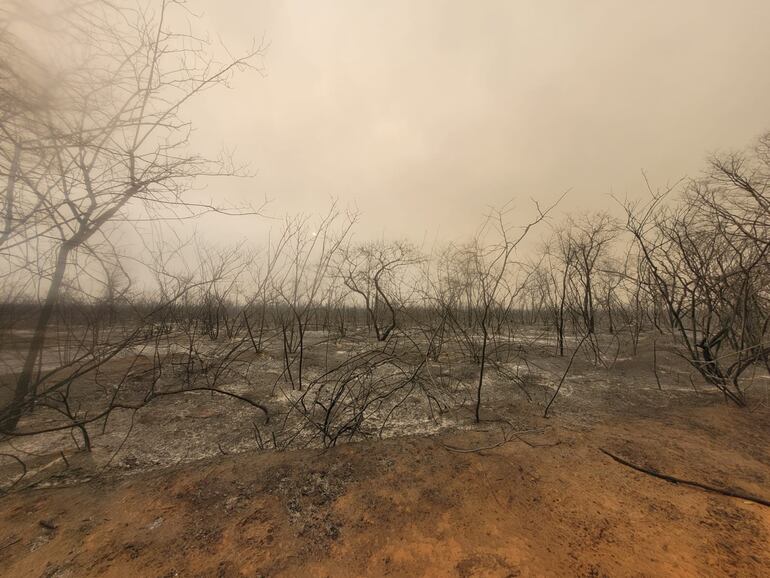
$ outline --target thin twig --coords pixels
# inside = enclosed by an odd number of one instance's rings
[[[543,417],[548,418],[548,411],[558,395],[563,384],[571,368],[575,358],[578,352],[581,348],[583,344],[590,334],[588,332],[581,340],[577,346],[573,353],[558,385],[554,393],[546,407],[544,411]]]

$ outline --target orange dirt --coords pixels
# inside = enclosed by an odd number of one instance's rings
[[[770,417],[722,406],[667,410],[656,416],[614,419],[584,431],[559,418],[541,421],[546,433],[520,436],[536,448],[518,439],[493,449],[470,453],[449,452],[444,446],[486,447],[500,440],[498,424],[483,424],[481,430],[429,438],[403,438],[346,445],[326,452],[304,451],[229,456],[114,480],[99,479],[74,487],[20,491],[0,499],[0,573],[4,576],[574,576],[766,576],[770,563],[770,508],[656,479],[618,464],[597,450],[602,446],[640,465],[651,466],[673,475],[738,489],[770,499]]]

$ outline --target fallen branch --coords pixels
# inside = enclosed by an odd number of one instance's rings
[[[512,432],[501,441],[493,445],[476,448],[461,448],[441,443],[446,450],[456,453],[474,453],[494,449],[503,445],[515,439],[519,439],[517,435],[529,433],[542,433],[547,428],[536,428],[538,429],[533,429],[517,431]]]
[[[533,443],[527,440],[519,435],[516,435],[516,438],[532,448],[547,447],[554,447],[560,445],[562,442],[559,440],[553,443]]]
[[[21,541],[21,538],[15,537],[17,536],[12,536],[0,545],[0,551],[1,551]]]
[[[511,441],[510,439],[506,439],[494,445],[476,448],[459,448],[447,445],[448,444],[442,444],[445,449],[451,452],[458,453],[471,453],[494,449],[503,445]]]
[[[694,481],[679,478],[634,464],[620,457],[615,455],[603,448],[599,448],[600,451],[619,463],[635,470],[672,483],[693,486],[711,492],[730,497],[738,498],[765,506],[770,508],[770,500],[762,498],[736,490],[725,488],[720,488]]]

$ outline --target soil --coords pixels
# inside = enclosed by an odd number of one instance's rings
[[[770,563],[770,507],[663,481],[614,462],[598,449],[605,448],[632,462],[684,478],[740,489],[770,499],[770,416],[762,409],[752,412],[712,401],[693,407],[671,406],[648,415],[606,417],[585,427],[565,413],[531,423],[536,431],[520,435],[492,449],[462,453],[448,450],[447,446],[469,449],[501,443],[499,423],[485,422],[476,429],[425,437],[407,437],[347,444],[325,451],[246,452],[123,477],[106,475],[68,487],[27,489],[0,499],[0,573],[4,576],[464,576],[766,576]]]

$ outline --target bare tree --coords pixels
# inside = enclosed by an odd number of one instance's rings
[[[546,268],[544,272],[544,278],[541,284],[544,293],[548,298],[556,332],[556,347],[559,355],[564,356],[565,337],[567,314],[567,309],[569,305],[569,295],[571,271],[575,257],[575,248],[568,234],[562,230],[558,230],[545,248],[545,258],[542,265]]]
[[[150,7],[128,3],[92,2],[57,15],[65,22],[47,40],[54,55],[68,61],[67,67],[59,66],[57,60],[34,62],[41,75],[28,75],[28,61],[16,61],[14,52],[1,54],[3,76],[21,79],[8,86],[0,100],[2,141],[0,148],[0,171],[7,180],[3,218],[5,227],[1,237],[4,256],[24,270],[30,263],[44,264],[47,287],[11,404],[3,410],[0,429],[13,430],[34,392],[30,390],[36,362],[44,346],[48,326],[69,272],[78,267],[83,254],[97,255],[100,244],[110,245],[104,233],[106,225],[126,215],[128,208],[143,206],[150,218],[162,211],[185,210],[187,215],[216,210],[217,206],[189,203],[183,196],[193,177],[233,174],[233,167],[224,161],[210,161],[186,152],[190,126],[181,116],[183,107],[194,96],[214,86],[225,84],[234,72],[251,66],[258,49],[221,64],[211,55],[206,42],[190,34],[181,34],[169,28],[170,13],[179,4],[165,0]]]
[[[758,363],[767,363],[769,349],[766,338],[770,317],[770,309],[766,292],[770,271],[768,234],[770,230],[767,193],[770,188],[770,159],[766,154],[767,137],[763,137],[751,156],[736,153],[712,159],[710,172],[704,177],[688,183],[679,203],[672,205],[665,202],[672,190],[654,194],[646,205],[626,205],[628,230],[634,235],[650,274],[651,288],[665,304],[670,326],[678,337],[685,357],[707,382],[713,384],[729,399],[740,405],[746,404],[745,372]]]
[[[605,212],[592,215],[585,215],[580,218],[570,219],[569,236],[568,242],[571,247],[571,254],[575,260],[575,268],[582,295],[581,311],[586,330],[589,335],[596,334],[596,284],[597,266],[601,259],[606,256],[610,243],[617,234],[617,227],[612,218]]]
[[[491,317],[494,309],[498,304],[498,295],[505,282],[515,251],[533,227],[543,221],[559,201],[544,209],[535,203],[537,217],[516,231],[507,221],[511,211],[509,207],[494,211],[486,220],[479,232],[474,243],[459,250],[470,257],[473,268],[475,286],[473,290],[477,300],[476,305],[478,312],[476,318],[481,337],[480,364],[478,380],[476,390],[475,417],[476,423],[480,422],[480,416],[487,350]],[[497,240],[485,243],[481,241],[491,233],[496,236]]]
[[[347,248],[342,254],[342,261],[338,268],[341,279],[350,291],[361,297],[370,323],[374,330],[378,341],[385,341],[397,325],[397,290],[403,285],[396,276],[398,271],[419,262],[421,258],[415,248],[409,243],[402,241],[393,243],[377,242],[369,243]]]
[[[274,280],[274,289],[286,310],[276,310],[282,330],[285,372],[294,387],[295,382],[291,367],[297,362],[297,387],[302,390],[306,331],[315,310],[331,294],[330,281],[332,264],[349,236],[356,218],[354,214],[345,214],[333,203],[326,215],[315,223],[308,217],[302,216],[287,220],[285,224],[288,240],[283,263]]]

